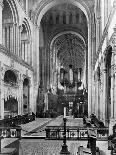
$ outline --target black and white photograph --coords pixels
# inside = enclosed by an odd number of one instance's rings
[[[116,0],[0,0],[0,155],[116,155]]]

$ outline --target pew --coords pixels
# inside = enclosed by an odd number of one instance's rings
[[[113,134],[108,137],[108,150],[111,150],[111,155],[116,155],[116,123],[113,127]]]
[[[94,114],[91,114],[90,117],[91,119],[91,123],[94,124],[95,127],[99,129],[98,132],[99,134],[106,135],[104,134],[108,131],[106,130],[102,130],[107,128],[105,127],[103,122],[97,118]],[[101,130],[100,131],[100,129],[101,129]]]

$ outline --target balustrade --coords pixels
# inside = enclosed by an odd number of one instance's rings
[[[65,128],[67,128],[66,131],[66,138],[69,140],[88,140],[88,129],[86,128],[68,127]],[[58,139],[56,140],[61,139],[62,141],[63,137],[63,133],[64,133],[63,127],[59,127],[56,126],[52,127],[48,127],[44,130],[46,130],[46,139]],[[99,128],[101,129],[97,128],[91,128],[95,130],[96,130],[97,136],[97,140],[107,140],[108,138],[108,128]],[[104,131],[105,134],[100,133],[100,130]]]

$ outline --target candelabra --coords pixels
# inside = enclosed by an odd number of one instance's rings
[[[70,152],[68,150],[68,146],[66,144],[66,122],[67,120],[64,116],[63,120],[64,124],[64,130],[63,137],[63,141],[62,150],[60,151],[60,155],[70,155]]]

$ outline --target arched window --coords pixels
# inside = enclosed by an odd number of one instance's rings
[[[21,49],[20,56],[23,60],[29,64],[30,62],[31,57],[30,56],[31,52],[30,54],[30,32],[28,23],[25,21],[24,21],[22,25],[21,38]]]
[[[4,82],[9,84],[14,85],[17,83],[17,78],[14,72],[10,70],[7,70],[5,73],[4,78]]]

